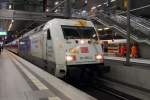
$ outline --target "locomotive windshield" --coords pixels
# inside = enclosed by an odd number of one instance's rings
[[[96,37],[96,32],[94,28],[92,27],[86,27],[72,26],[62,26],[62,28],[65,40],[66,39],[96,39],[97,35]]]

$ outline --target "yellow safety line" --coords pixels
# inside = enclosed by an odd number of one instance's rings
[[[48,100],[62,100],[58,97],[49,97]]]
[[[25,68],[24,69],[24,65],[23,67],[22,64],[17,61],[16,60],[12,58],[12,57],[11,55],[12,60],[16,63],[25,74],[32,82],[39,90],[48,90],[48,88],[37,78]]]
[[[31,73],[25,68],[23,67],[21,63],[14,59],[13,58],[15,57],[11,57],[14,55],[10,54],[11,59],[16,63],[25,74],[32,82],[39,90],[48,90],[48,88],[39,80]],[[59,97],[55,96],[51,97],[48,97],[48,100],[61,100]]]

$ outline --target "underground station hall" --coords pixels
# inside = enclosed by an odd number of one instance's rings
[[[0,0],[0,100],[150,100],[150,0]]]

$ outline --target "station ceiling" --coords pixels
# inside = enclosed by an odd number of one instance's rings
[[[0,30],[9,31],[14,34],[17,33],[22,34],[27,31],[31,30],[33,28],[41,24],[46,22],[47,21],[54,17],[48,17],[51,16],[57,16],[57,14],[63,13],[65,8],[64,6],[66,5],[62,4],[63,5],[59,7],[59,9],[51,11],[54,8],[60,3],[64,1],[65,0],[47,0],[47,7],[45,10],[49,9],[48,10],[48,13],[43,12],[43,8],[44,4],[43,0],[0,0],[0,8],[3,9],[5,10],[1,11],[3,10],[0,10]],[[88,10],[91,8],[89,7],[94,7],[98,5],[100,5],[108,1],[109,0],[72,0],[72,5],[73,9],[84,10]],[[8,16],[12,16],[12,17],[7,19],[3,19],[1,15],[5,14],[3,13],[8,13],[3,17]],[[12,20],[14,20],[13,25],[10,30],[8,30],[10,25],[12,22]],[[90,4],[88,5],[87,6],[87,1],[90,1]],[[9,5],[11,5],[11,10],[8,10],[9,9]],[[21,15],[23,19],[19,19],[18,15],[19,17],[20,15],[21,18]],[[53,13],[56,13],[56,15],[53,15]],[[30,17],[31,20],[27,19]],[[18,16],[16,18],[16,16],[17,14]],[[116,0],[119,1],[121,0]],[[49,14],[48,16],[46,15]],[[10,15],[7,15],[8,14]]]

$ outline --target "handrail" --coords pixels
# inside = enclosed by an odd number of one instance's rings
[[[144,31],[142,30],[140,31],[147,32],[148,32],[149,36],[150,34],[149,35],[150,29],[150,27],[145,27],[147,26],[140,24],[142,23],[137,22],[132,19],[130,19],[132,25],[134,22],[134,25],[132,26],[136,29],[140,28],[139,27],[144,29]],[[125,16],[121,16],[125,22],[127,20]],[[135,24],[137,27],[134,26]]]
[[[127,35],[127,31],[121,27],[119,27],[120,25],[118,27],[118,24],[114,25],[115,24],[112,22],[114,22],[113,19],[110,18],[111,17],[103,13],[100,13],[100,15],[104,15],[101,17],[99,18],[94,15],[88,16],[84,17],[86,16],[83,17],[91,20],[93,19],[97,21],[107,27],[111,27],[117,30],[125,35]],[[138,36],[131,34],[131,38],[136,41],[142,43],[148,43],[146,44],[150,45],[150,40],[148,39],[139,39]],[[113,21],[111,21],[111,22],[113,25],[111,25],[107,22],[103,20],[105,19],[99,19],[103,17],[103,16],[107,17],[106,20],[108,18]]]
[[[138,25],[139,27],[142,27],[145,28],[146,30],[150,30],[150,27],[147,27],[143,25],[140,23],[133,20],[131,16],[131,19],[130,19],[132,23],[135,23],[134,25],[136,25],[137,26]],[[126,19],[125,16],[121,16],[119,15],[121,18],[124,18],[124,19],[122,19],[124,22],[126,22]],[[109,17],[109,16],[103,13],[99,13],[103,15]],[[114,17],[114,16],[111,16],[110,18],[112,19],[111,17]],[[149,32],[149,31],[146,31]],[[132,16],[132,15],[131,15]]]
[[[125,29],[126,30],[126,24],[123,24],[113,19],[111,17],[113,17],[113,16],[109,16],[103,13],[100,13],[98,16],[100,16],[100,17],[102,20],[107,20],[108,19],[108,20],[112,20],[111,24],[113,22],[113,24],[115,23],[117,26],[121,26],[121,28]],[[139,33],[138,31],[141,31],[143,34],[140,35],[145,35],[146,38],[150,36],[149,32],[150,33],[150,28],[149,31],[147,31],[148,29],[146,29],[145,28],[143,29],[143,27],[138,26],[137,24],[134,23],[134,25],[133,25],[133,23],[131,23],[132,26],[137,26],[132,28],[132,30],[134,34],[136,32],[137,33],[137,32]],[[122,22],[126,23],[126,21],[124,19]],[[135,31],[134,29],[136,29]],[[104,18],[103,17],[104,17]],[[102,18],[103,18],[103,19]],[[105,18],[105,19],[104,19]],[[122,19],[123,19],[123,18]],[[110,21],[109,22],[110,22]],[[138,35],[138,34],[137,35]]]
[[[97,17],[91,16],[88,18],[93,19],[104,25],[108,27],[111,27],[117,30],[125,35],[127,35],[127,31],[123,29],[120,27],[119,27],[116,25],[111,26],[107,23]],[[150,45],[150,40],[146,39],[140,39],[135,36],[131,34],[131,38],[136,41],[140,43],[148,43],[146,44]]]
[[[133,19],[133,18],[137,19],[139,23],[146,24],[144,25],[150,27],[150,21],[143,18],[139,17],[136,16],[131,14],[131,18]]]
[[[141,31],[142,33],[145,34],[145,35],[150,36],[149,32],[150,32],[150,28],[147,27],[139,23],[136,22],[131,19],[131,25],[135,29]],[[127,25],[126,21],[127,22],[127,20],[126,17],[123,16],[113,16],[111,18],[113,20],[119,23],[119,24],[121,24],[121,25]],[[118,18],[120,21],[118,21]],[[122,22],[124,22],[122,23]],[[121,21],[121,22],[120,21]]]

